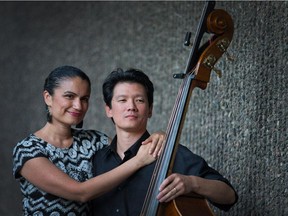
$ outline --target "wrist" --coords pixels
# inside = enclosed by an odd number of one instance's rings
[[[137,170],[143,167],[144,165],[143,161],[139,158],[137,156],[136,154],[136,156],[130,159],[129,161],[134,170]]]
[[[190,192],[193,192],[199,194],[201,193],[201,186],[200,188],[201,182],[200,183],[201,179],[202,178],[195,176],[188,176],[188,177],[190,181]]]

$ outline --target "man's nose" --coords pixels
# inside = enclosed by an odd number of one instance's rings
[[[128,103],[128,110],[136,111],[137,109],[136,103],[132,100],[131,99]]]

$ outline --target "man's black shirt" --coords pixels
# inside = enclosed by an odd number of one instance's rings
[[[139,216],[142,208],[156,162],[153,163],[142,168],[135,173],[128,179],[116,188],[100,197],[92,201],[94,215],[98,216]],[[204,178],[223,181],[233,188],[227,179],[226,179],[220,174],[209,166],[203,158],[193,153],[186,147],[182,145],[179,145],[174,164],[173,172],[182,174],[199,176]],[[138,150],[142,144],[142,142],[151,135],[146,131],[138,141],[125,152],[125,156],[123,162],[116,151],[117,137],[116,135],[110,145],[96,152],[93,162],[94,176],[102,174],[115,168],[136,155]],[[225,211],[229,210],[232,205],[222,205],[214,203],[212,204]],[[237,197],[236,191],[235,193]]]

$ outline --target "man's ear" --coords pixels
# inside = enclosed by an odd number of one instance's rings
[[[148,118],[151,118],[152,117],[153,105],[154,104],[152,104],[149,109]]]
[[[51,106],[52,102],[52,98],[48,91],[46,89],[43,93],[43,97],[45,102],[47,106]]]
[[[113,117],[111,108],[107,105],[105,105],[106,116],[110,118],[112,118]]]

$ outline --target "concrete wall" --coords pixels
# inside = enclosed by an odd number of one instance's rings
[[[191,30],[193,39],[204,3],[200,1],[178,2],[167,1],[155,2],[62,2],[0,2],[0,74],[1,117],[0,174],[0,215],[21,215],[21,195],[18,183],[12,177],[12,149],[19,140],[43,126],[45,122],[44,104],[41,96],[44,79],[53,68],[62,65],[73,65],[82,69],[90,76],[93,83],[91,105],[85,121],[85,128],[95,128],[113,136],[113,126],[104,114],[101,92],[101,84],[108,73],[117,67],[127,68],[132,67],[140,68],[150,76],[156,87],[153,119],[148,123],[150,132],[161,129],[165,131],[181,81],[172,78],[172,74],[184,71],[190,50],[183,46],[185,33]],[[288,186],[287,129],[287,96],[288,7],[288,2],[256,1],[218,1],[215,7],[225,9],[233,18],[235,26],[234,38],[228,51],[237,59],[233,62],[226,61],[224,56],[217,65],[223,71],[223,76],[220,80],[213,72],[208,88],[204,91],[195,88],[191,99],[184,126],[181,141],[193,151],[203,156],[214,167],[231,180],[239,194],[239,202],[228,214],[215,210],[216,215],[235,215],[243,216],[252,215],[271,216],[288,214],[287,190]]]

